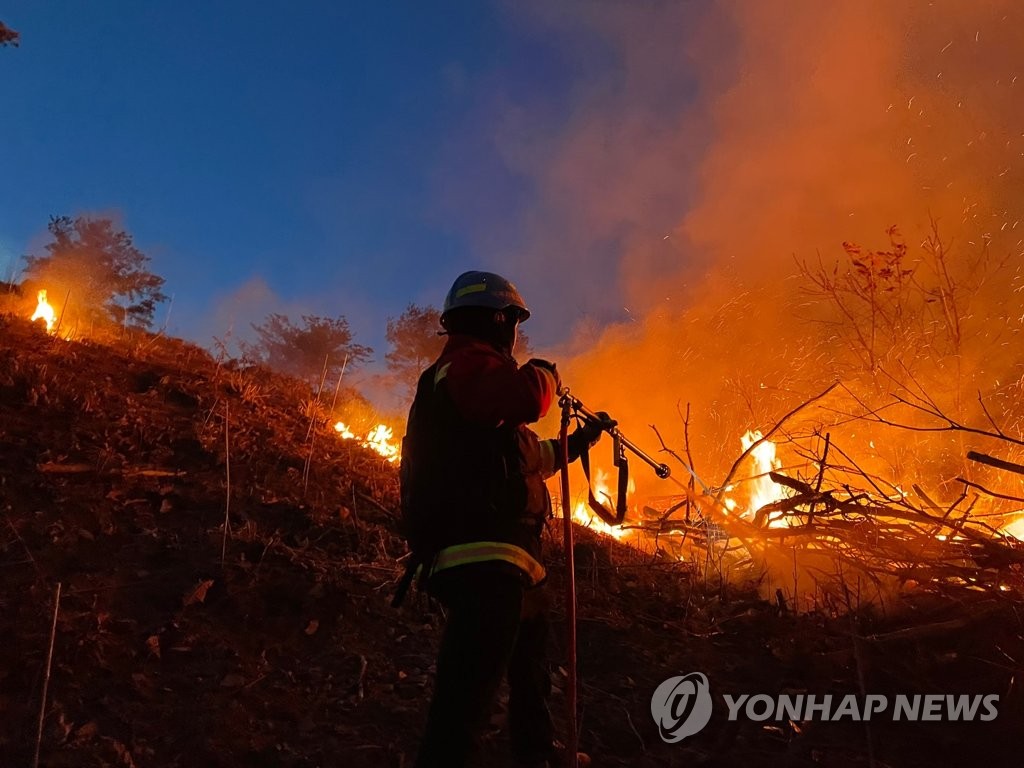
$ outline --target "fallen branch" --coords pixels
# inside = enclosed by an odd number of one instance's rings
[[[965,628],[977,617],[963,617],[925,625],[910,627],[885,633],[868,635],[863,638],[874,643],[884,643],[900,641],[914,641],[937,635],[944,634]]]
[[[94,465],[81,463],[71,464],[63,464],[51,462],[47,462],[37,465],[37,470],[44,473],[53,474],[78,474],[87,472],[98,471]]]
[[[1024,474],[1024,465],[1019,464],[1003,460],[984,454],[974,451],[969,451],[966,456],[970,460],[1019,474]]]

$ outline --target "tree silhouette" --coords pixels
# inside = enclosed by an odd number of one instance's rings
[[[16,31],[8,27],[0,20],[0,47],[4,47],[8,45],[18,47],[20,40],[20,34]]]
[[[440,311],[430,306],[423,307],[411,303],[398,318],[387,318],[386,339],[390,348],[385,357],[389,369],[396,380],[407,389],[410,396],[414,393],[417,380],[421,372],[439,356],[445,342],[444,337],[438,336]]]
[[[95,321],[108,319],[121,323],[144,327],[151,325],[156,305],[167,298],[161,290],[165,280],[146,269],[149,258],[134,246],[131,235],[122,230],[118,230],[109,218],[51,216],[48,228],[53,240],[45,245],[48,256],[26,256],[26,276],[43,284],[53,297],[68,296],[69,307],[79,318]]]
[[[308,315],[302,316],[302,325],[296,325],[285,315],[272,312],[262,324],[252,324],[260,339],[255,345],[243,345],[243,351],[248,355],[278,371],[298,377],[316,387],[325,370],[328,381],[336,378],[344,365],[349,370],[369,359],[372,349],[354,342],[347,320],[343,317],[331,318]]]

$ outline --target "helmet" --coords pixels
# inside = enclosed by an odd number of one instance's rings
[[[445,299],[442,316],[452,310],[463,307],[480,307],[501,310],[513,307],[518,311],[520,320],[524,321],[530,316],[530,312],[515,286],[508,280],[494,273],[479,271],[469,271],[460,275],[454,282]]]

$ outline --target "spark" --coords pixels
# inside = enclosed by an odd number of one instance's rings
[[[912,158],[916,157],[918,153],[914,152],[915,153],[911,153],[906,159],[906,162],[909,163],[909,162]]]
[[[941,53],[945,52],[948,48],[952,46],[953,42],[951,39],[941,50],[940,53]]]

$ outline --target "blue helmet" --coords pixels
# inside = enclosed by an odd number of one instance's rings
[[[520,321],[525,321],[531,314],[516,287],[508,280],[494,273],[479,271],[469,271],[460,275],[454,282],[445,299],[442,316],[452,310],[464,307],[480,307],[498,310],[505,310],[512,306],[517,310]]]

